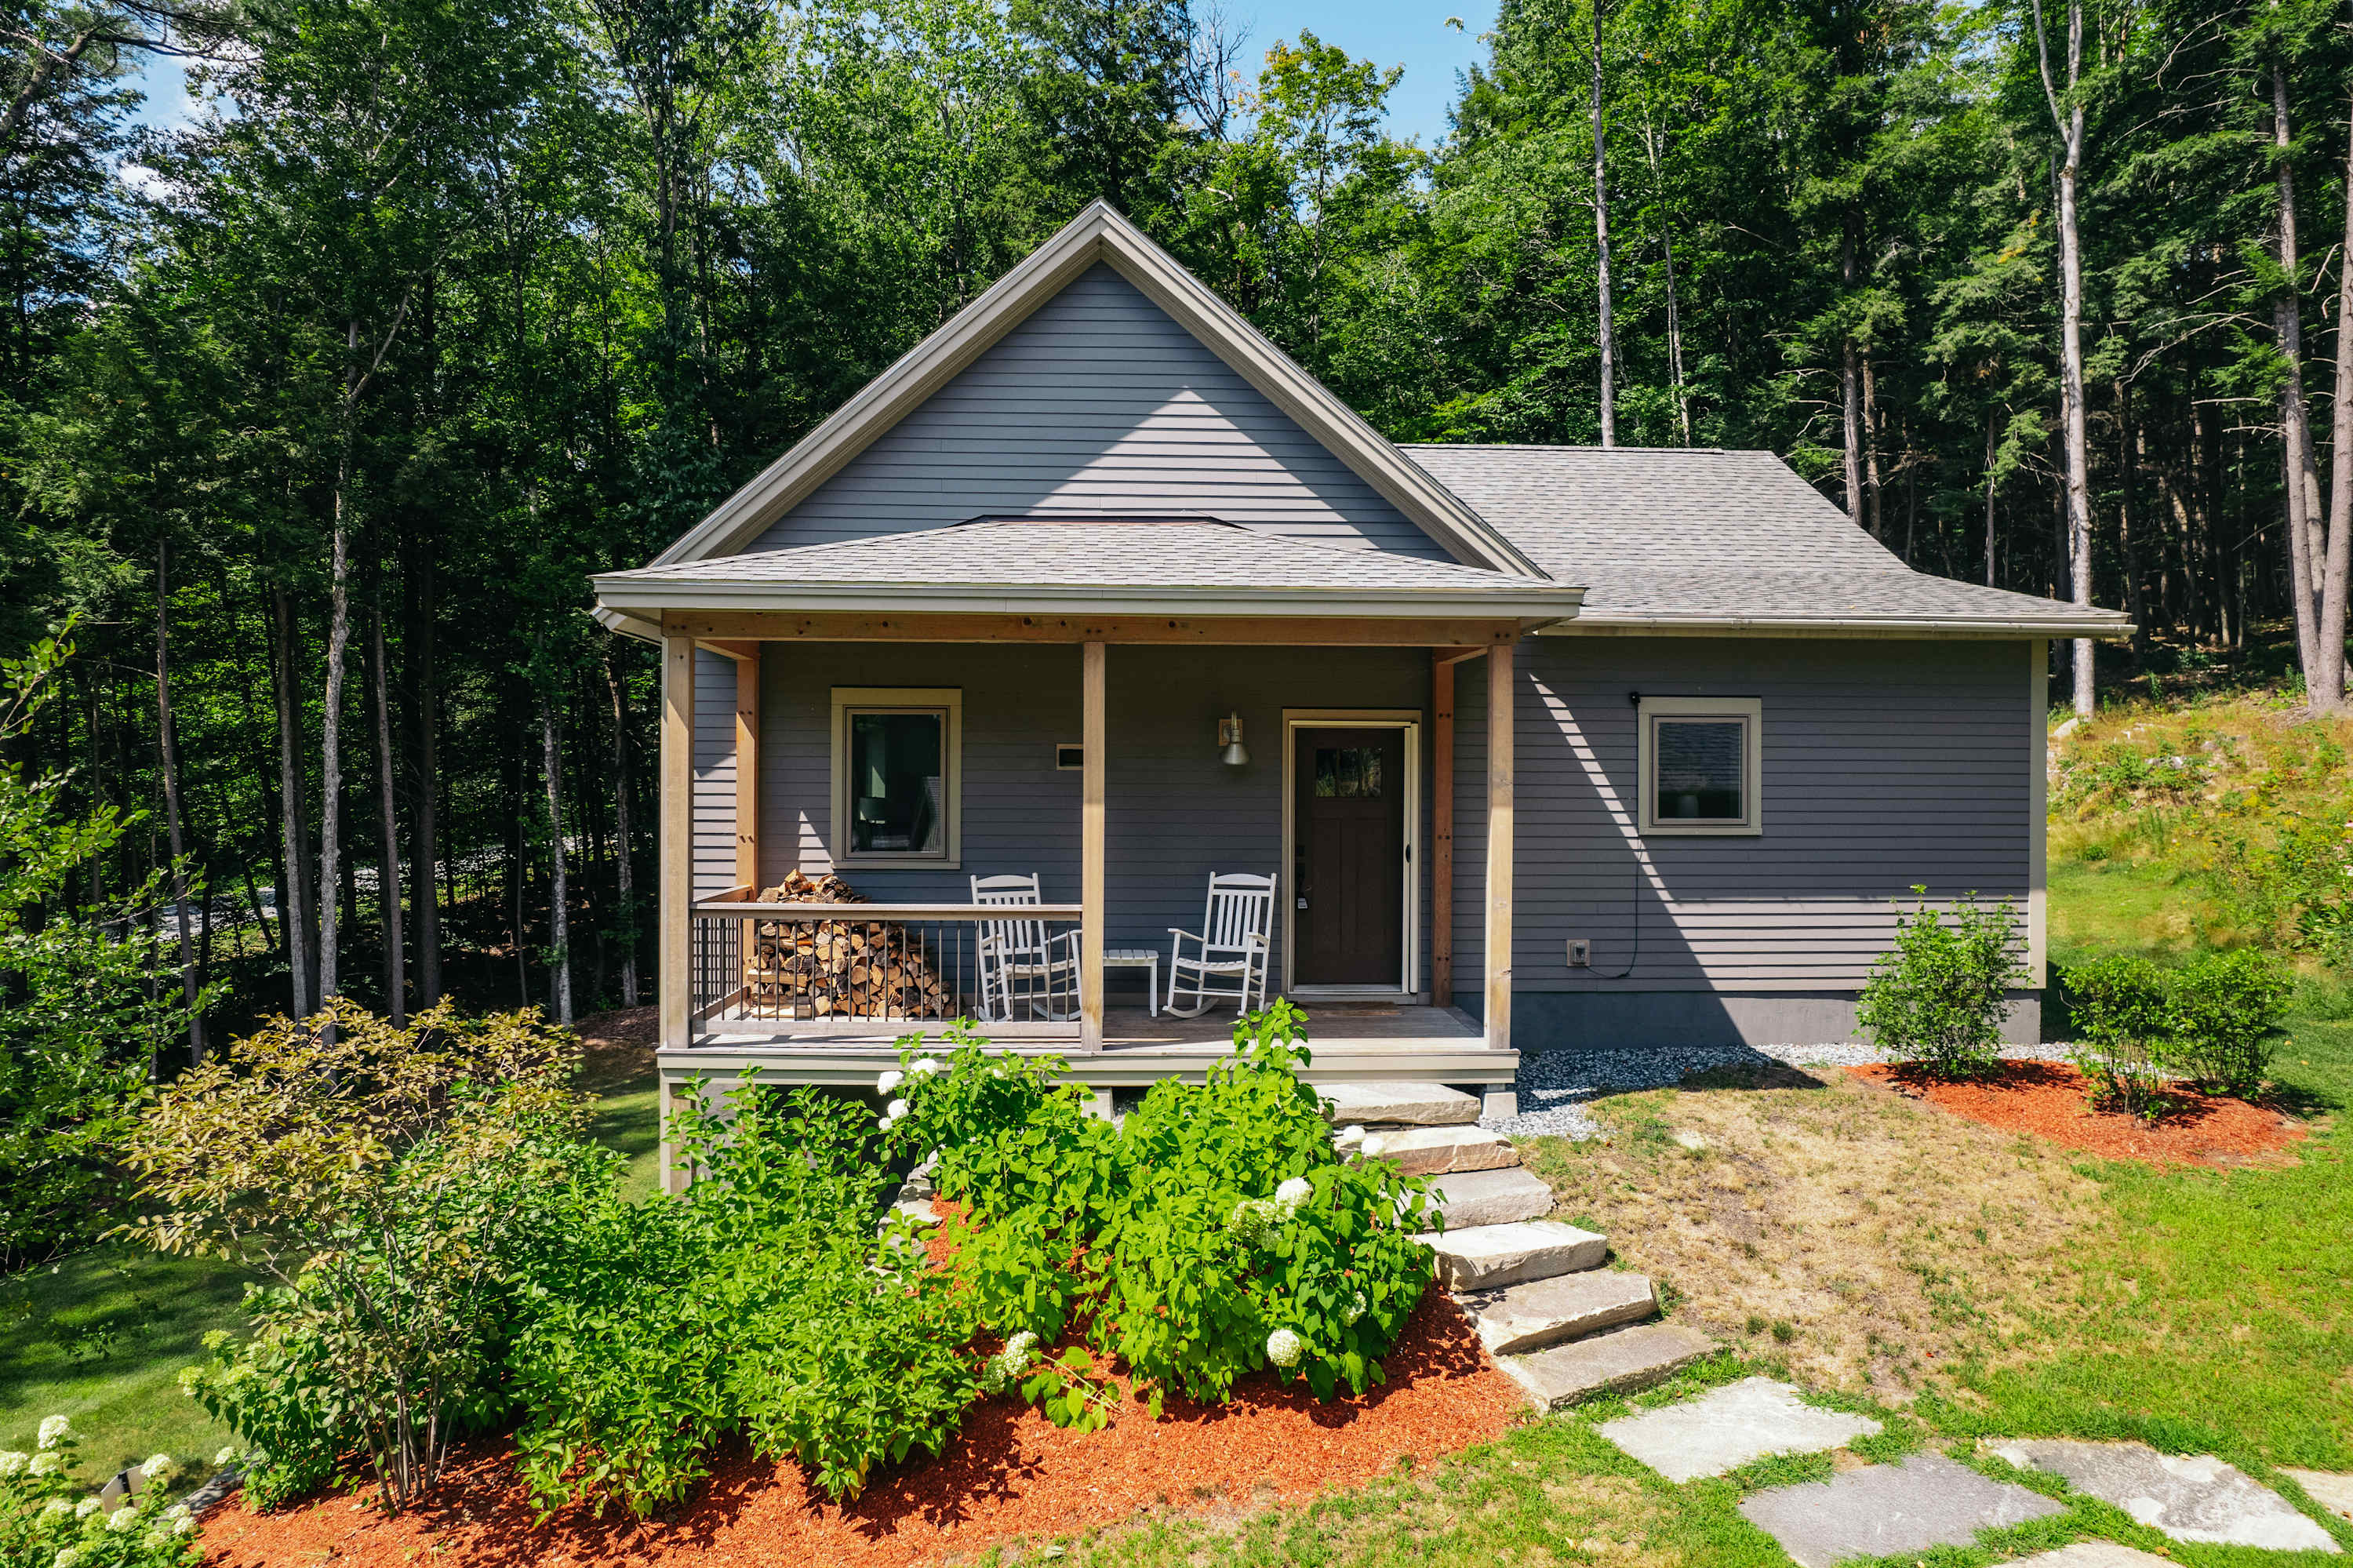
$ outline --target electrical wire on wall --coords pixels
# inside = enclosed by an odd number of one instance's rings
[[[1630,813],[1567,705],[1541,678],[1531,674],[1531,683],[1567,744],[1570,752],[1627,843],[1633,863],[1633,944],[1627,965],[1616,973],[1594,975],[1593,979],[1614,981],[1630,978],[1639,961],[1642,936],[1641,901],[1645,878],[1663,907],[1670,900],[1650,860],[1634,817]],[[1629,702],[1639,716],[1641,697],[1640,692],[1628,692]]]
[[[1594,979],[1615,981],[1630,978],[1638,963],[1641,946],[1642,927],[1641,899],[1646,850],[1638,831],[1632,834],[1629,848],[1631,880],[1630,894],[1632,925],[1632,938],[1630,956],[1624,968],[1613,974],[1597,975]],[[1635,713],[1639,729],[1641,693],[1629,690],[1628,700]],[[1641,787],[1639,777],[1634,787],[1639,790]]]

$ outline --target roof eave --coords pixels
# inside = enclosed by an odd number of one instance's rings
[[[1863,639],[1970,638],[2122,639],[2132,635],[2137,627],[2126,620],[2100,618],[1898,616],[1738,616],[1588,610],[1569,621],[1546,628],[1543,634],[1610,636],[1667,635]]]
[[[775,462],[730,496],[649,564],[657,567],[699,561],[743,549],[762,529],[792,508],[1090,266],[1109,263],[1463,563],[1546,582],[1548,577],[1519,548],[1279,350],[1236,312],[1109,206],[1099,199],[938,329],[869,383]]]
[[[1284,586],[1249,588],[1185,588],[966,583],[948,584],[815,584],[803,581],[685,581],[610,574],[596,578],[600,621],[609,615],[657,626],[665,612],[1011,614],[1087,612],[1103,615],[1203,617],[1288,614],[1323,618],[1418,619],[1461,618],[1554,621],[1577,614],[1584,589],[1556,585],[1472,589]]]

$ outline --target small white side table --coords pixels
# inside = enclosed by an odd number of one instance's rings
[[[1149,975],[1147,997],[1149,1016],[1156,1018],[1158,1012],[1158,955],[1155,949],[1107,949],[1103,958],[1106,969],[1113,968],[1146,968]]]

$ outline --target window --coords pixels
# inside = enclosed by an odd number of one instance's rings
[[[1385,794],[1381,749],[1371,747],[1317,747],[1314,751],[1314,795],[1318,798],[1380,800]]]
[[[1751,835],[1761,834],[1760,762],[1761,702],[1754,698],[1645,697],[1639,708],[1640,827],[1644,834]]]
[[[954,869],[960,857],[961,692],[954,689],[835,688],[832,694],[833,769],[832,855],[837,866],[919,864]]]

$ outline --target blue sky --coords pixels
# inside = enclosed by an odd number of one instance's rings
[[[1294,40],[1303,27],[1384,69],[1402,64],[1406,72],[1389,98],[1391,135],[1418,138],[1427,147],[1442,139],[1460,72],[1486,55],[1478,35],[1493,25],[1496,0],[1228,0],[1229,16],[1249,30],[1244,58],[1254,62],[1279,38]],[[189,105],[178,60],[153,57],[138,79],[149,101],[142,119],[157,125],[175,126],[187,121]],[[1465,25],[1460,32],[1443,26],[1447,16],[1460,16]]]

